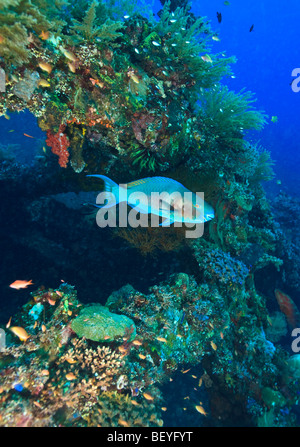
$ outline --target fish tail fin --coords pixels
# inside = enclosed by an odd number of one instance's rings
[[[119,185],[115,182],[106,176],[104,175],[98,175],[94,174],[96,175],[87,175],[87,177],[93,177],[102,179],[104,182],[104,195],[107,202],[105,205],[101,206],[95,205],[96,207],[101,208],[109,208],[119,203]]]

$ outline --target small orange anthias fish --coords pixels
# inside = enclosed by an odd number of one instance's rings
[[[19,289],[26,288],[30,285],[33,285],[32,280],[27,281],[25,280],[16,280],[12,284],[11,283],[9,287],[19,290]]]
[[[50,74],[52,70],[52,66],[48,63],[44,61],[40,61],[38,64],[39,67],[44,71],[45,71],[49,74]]]

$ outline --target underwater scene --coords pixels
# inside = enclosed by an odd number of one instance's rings
[[[193,0],[0,0],[0,251],[0,427],[92,427],[115,428],[113,441],[134,429],[148,427],[159,433],[169,427],[300,427],[300,235],[299,128],[297,112],[300,87],[300,64],[297,34],[300,5],[294,0],[288,6],[277,0]]]

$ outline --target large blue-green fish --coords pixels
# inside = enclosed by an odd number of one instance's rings
[[[167,177],[150,177],[134,181],[120,186],[109,178],[103,175],[88,175],[88,177],[94,177],[102,179],[105,184],[105,188],[104,197],[108,202],[104,205],[97,206],[100,208],[109,208],[121,202],[125,202],[141,213],[146,214],[152,214],[166,218],[161,225],[168,226],[175,222],[189,223],[194,224],[206,222],[214,218],[214,212],[213,208],[196,194],[190,191],[179,182]],[[159,200],[153,200],[155,193],[159,196]]]

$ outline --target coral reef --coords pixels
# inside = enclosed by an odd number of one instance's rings
[[[92,306],[84,308],[77,317],[73,321],[71,326],[73,331],[77,334],[78,337],[83,337],[89,340],[97,341],[114,340],[118,338],[121,339],[127,335],[129,335],[129,339],[135,338],[135,325],[133,321],[122,315],[114,314],[110,312],[106,307],[98,305],[92,305]]]
[[[181,248],[185,245],[185,234],[184,229],[171,227],[162,232],[159,228],[149,227],[145,228],[138,228],[133,231],[129,228],[121,228],[116,231],[116,235],[126,240],[131,245],[137,248],[145,256],[150,254],[153,255],[158,251],[166,251],[166,252],[179,250]]]
[[[83,305],[79,303],[74,288],[64,283],[57,289],[40,289],[31,293],[33,299],[23,306],[21,312],[13,317],[14,324],[25,329],[30,338],[22,342],[12,333],[7,335],[8,345],[0,354],[1,400],[2,408],[0,426],[126,426],[162,426],[165,414],[161,414],[162,396],[159,389],[164,383],[164,389],[168,389],[168,383],[179,373],[182,381],[194,379],[194,412],[197,405],[197,395],[205,388],[208,395],[211,421],[218,420],[227,423],[231,407],[239,406],[244,422],[261,424],[266,410],[272,410],[278,419],[282,409],[289,408],[296,402],[298,394],[297,369],[286,353],[267,339],[263,327],[268,328],[268,314],[263,302],[253,289],[241,283],[239,291],[233,288],[230,296],[216,284],[205,283],[197,284],[193,277],[183,273],[171,277],[169,281],[152,287],[148,296],[127,286],[113,293],[107,300],[106,307],[114,312],[118,310],[135,322],[136,334],[130,328],[116,341],[110,337],[96,341],[78,337],[72,328],[78,318],[77,313]],[[85,305],[81,311],[80,316],[90,315],[95,306]],[[37,304],[43,305],[43,311],[38,313],[34,320],[30,315],[30,311],[36,308]],[[193,365],[202,368],[202,374],[186,375]],[[110,322],[110,330],[118,327],[119,322],[114,320]],[[222,393],[223,405],[219,400],[220,389]],[[87,329],[90,322],[86,321]]]
[[[25,167],[1,145],[0,179],[2,196],[14,197],[14,209],[5,201],[7,221],[0,233],[9,254],[12,246],[26,248],[26,259],[35,259],[40,284],[49,284],[49,278],[72,277],[87,303],[79,302],[75,289],[63,280],[59,288],[40,287],[28,296],[28,301],[7,325],[7,346],[0,354],[0,378],[1,426],[60,426],[159,427],[172,418],[173,424],[216,425],[295,425],[294,405],[298,403],[299,386],[298,357],[290,356],[278,342],[287,330],[283,314],[269,312],[275,303],[274,290],[285,290],[293,296],[299,284],[299,237],[292,232],[298,222],[299,203],[281,193],[272,212],[261,183],[273,178],[272,163],[269,152],[257,144],[247,142],[247,130],[261,130],[266,122],[266,114],[253,108],[254,96],[248,92],[232,93],[223,83],[234,60],[223,53],[211,54],[211,46],[214,34],[205,18],[192,15],[188,2],[165,1],[157,19],[146,6],[138,6],[137,2],[82,0],[71,4],[59,1],[49,5],[42,0],[0,0],[0,67],[6,72],[6,92],[0,97],[0,114],[30,110],[47,136],[46,143],[58,160],[46,149],[33,166]],[[142,175],[165,175],[181,182],[192,191],[205,191],[205,198],[215,210],[215,218],[206,225],[203,238],[186,241],[183,229],[171,228],[105,229],[99,237],[89,216],[77,215],[82,203],[94,200],[98,184],[84,179],[86,173],[110,173],[117,182],[134,180]],[[297,325],[299,311],[291,298],[281,292],[280,307],[291,325]],[[165,403],[175,383],[188,394],[179,399],[178,410],[169,413]],[[13,236],[7,236],[9,225],[15,230]]]
[[[291,196],[282,190],[274,199],[272,202],[272,210],[277,223],[278,242],[277,247],[278,255],[284,262],[282,268],[282,274],[278,282],[277,287],[281,288],[290,292],[297,293],[300,286],[300,278],[298,266],[300,261],[300,241],[298,232],[294,231],[299,225],[300,221],[300,202],[298,198]]]

